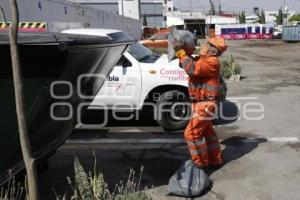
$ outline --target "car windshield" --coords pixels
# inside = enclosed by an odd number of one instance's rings
[[[128,52],[140,62],[144,62],[148,63],[155,62],[159,57],[158,55],[154,53],[149,49],[143,45],[136,43],[129,48]]]

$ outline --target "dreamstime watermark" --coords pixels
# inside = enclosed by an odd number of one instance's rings
[[[125,100],[132,98],[132,95],[126,96],[119,96],[115,94],[114,98],[116,102],[112,102],[108,105],[98,100],[96,105],[93,105],[93,110],[99,111],[99,115],[94,117],[98,118],[103,121],[91,124],[83,122],[84,113],[87,113],[92,109],[89,107],[97,94],[99,88],[92,88],[93,95],[88,95],[84,92],[84,88],[92,82],[97,85],[105,81],[106,77],[102,75],[85,74],[78,77],[76,88],[69,81],[56,81],[51,83],[50,90],[50,96],[57,101],[50,106],[50,115],[53,120],[66,121],[76,117],[77,123],[86,128],[102,128],[106,126],[111,118],[118,121],[139,120],[141,116],[140,110],[135,107],[132,103],[129,103]],[[161,95],[160,93],[153,93],[151,97],[147,96],[155,101],[151,102],[145,102],[142,106],[149,108],[153,113],[154,120],[170,120],[174,122],[186,121],[193,117],[198,117],[202,120],[215,120],[220,119],[223,121],[233,121],[241,119],[251,121],[258,121],[264,119],[265,115],[265,107],[259,100],[257,97],[240,97],[228,98],[225,102],[218,104],[209,104],[209,106],[204,108],[205,113],[201,112],[197,112],[197,106],[186,100],[185,93],[172,93],[164,95],[164,101],[160,101]],[[81,102],[74,107],[70,100],[74,96],[81,98]],[[59,92],[63,86],[64,90],[63,95]],[[111,89],[110,93],[114,93]],[[133,92],[129,94],[135,94]],[[105,97],[109,98],[109,95]],[[118,102],[118,97],[120,101]]]

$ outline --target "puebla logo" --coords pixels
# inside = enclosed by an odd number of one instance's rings
[[[119,77],[113,76],[109,76],[108,75],[107,80],[113,82],[118,82],[119,81]]]

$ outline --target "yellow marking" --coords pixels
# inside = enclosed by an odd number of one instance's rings
[[[4,23],[0,23],[0,27],[1,29],[5,29],[9,27],[8,26],[10,26],[10,22],[9,24],[8,22],[6,26],[6,23],[2,22]]]
[[[39,27],[40,28],[46,28],[46,23],[41,23]]]
[[[37,29],[42,28],[46,28],[46,23],[44,22],[19,22],[19,26],[17,27],[21,28],[25,28],[23,29],[30,28]],[[9,22],[8,21],[7,26],[5,22],[0,22],[0,29],[4,29],[8,28],[11,24],[11,22]]]

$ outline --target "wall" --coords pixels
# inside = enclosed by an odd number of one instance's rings
[[[146,17],[148,24],[149,27],[162,27],[163,25],[163,12],[162,14],[163,4],[161,3],[142,3],[141,6],[141,17],[146,16]]]
[[[146,16],[149,28],[150,27],[162,27],[163,25],[163,3],[157,2],[141,2],[141,25],[143,21],[143,17]],[[89,6],[96,9],[103,10],[104,10],[111,13],[118,14],[119,14],[119,9],[118,2],[112,0],[112,1],[94,0],[93,1],[89,0],[77,0],[75,1],[83,5]],[[76,0],[71,0],[74,1]]]
[[[124,16],[134,18],[132,19],[140,20],[141,9],[140,4],[140,0],[118,0],[119,14]]]
[[[18,0],[20,15],[20,21],[30,21],[47,22],[47,26],[49,31],[54,32],[59,32],[64,29],[73,28],[102,28],[119,29],[128,32],[137,39],[141,37],[141,25],[140,21],[125,17],[120,16],[103,10],[99,10],[91,7],[73,3],[65,0]],[[0,5],[4,10],[6,16],[9,21],[10,17],[9,1],[3,1],[1,0]],[[4,21],[1,18],[0,21]]]

